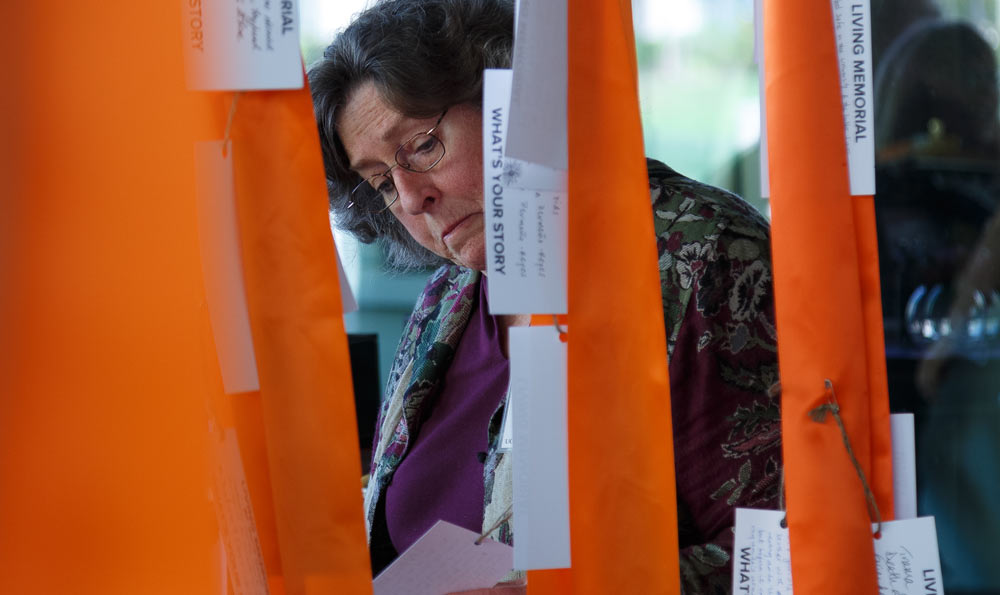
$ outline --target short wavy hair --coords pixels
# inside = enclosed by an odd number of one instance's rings
[[[466,103],[481,109],[483,68],[510,68],[513,43],[514,11],[512,0],[383,0],[362,12],[325,50],[322,58],[310,66],[308,74],[319,131],[331,206],[338,227],[351,233],[364,243],[382,242],[386,250],[388,264],[398,270],[444,264],[445,259],[420,246],[390,211],[377,212],[373,205],[382,204],[376,199],[359,201],[350,209],[351,190],[363,181],[350,169],[349,160],[337,132],[336,120],[340,109],[356,88],[370,80],[389,105],[407,117],[426,118],[438,115],[449,106]]]

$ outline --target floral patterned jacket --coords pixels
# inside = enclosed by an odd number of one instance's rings
[[[676,465],[682,584],[686,593],[730,593],[733,511],[735,507],[776,508],[781,464],[779,402],[767,390],[778,381],[768,225],[754,209],[730,193],[689,180],[652,159],[648,163],[668,346]],[[375,437],[371,478],[365,499],[373,561],[377,571],[392,555],[384,520],[384,492],[416,431],[424,407],[431,404],[467,323],[478,288],[479,272],[447,265],[433,273],[406,326],[389,378]],[[501,405],[487,429],[491,446],[485,460],[484,528],[495,524],[510,503],[510,458],[495,450],[504,409]],[[498,538],[509,543],[513,540],[509,523],[502,523]]]

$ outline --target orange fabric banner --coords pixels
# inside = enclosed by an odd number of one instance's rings
[[[823,382],[831,380],[854,451],[872,486],[885,519],[891,517],[891,459],[873,215],[869,199],[852,199],[849,194],[842,111],[830,1],[788,2],[770,0],[764,5],[766,94],[772,211],[772,238],[782,398],[783,449],[794,590],[803,593],[875,593],[877,589],[870,521],[863,489],[833,420],[821,425],[811,420],[808,412],[830,399]]]
[[[347,342],[343,322],[336,258],[329,222],[325,179],[310,93],[307,88],[296,91],[245,93],[240,97],[233,122],[233,150],[236,177],[235,184],[243,248],[245,278],[260,381],[260,399],[273,494],[275,520],[285,586],[288,594],[358,593],[371,592],[371,578],[360,494],[361,467]]]
[[[892,445],[890,425],[890,412],[880,285],[880,275],[874,203],[873,196],[853,197],[851,202],[854,214],[864,323],[870,397],[871,463],[874,475],[869,482],[884,521],[895,519],[892,474]]]
[[[359,486],[360,466],[324,182],[308,91],[244,95],[235,120],[236,167],[247,281],[262,392],[224,396],[206,302],[197,221],[194,142],[222,138],[231,95],[185,91],[180,4],[116,0],[88,6],[44,0],[17,6],[26,13],[18,22],[41,23],[18,49],[20,110],[3,127],[15,126],[20,192],[3,195],[3,223],[19,233],[5,236],[0,325],[0,593],[226,593],[227,577],[211,470],[219,464],[209,428],[235,429],[272,593],[357,593],[371,589]]]
[[[680,588],[673,450],[666,347],[657,259],[637,95],[637,78],[630,3],[626,0],[589,0],[569,2],[569,317],[568,368],[569,465],[572,569],[529,573],[530,593],[678,593]]]
[[[207,492],[210,485],[206,404],[214,389],[203,377],[203,295],[195,214],[193,140],[211,124],[209,103],[184,91],[178,4],[117,1],[90,4],[43,1],[19,4],[21,28],[32,32],[15,51],[23,77],[9,82],[26,99],[10,117],[18,119],[21,194],[4,196],[5,212],[16,216],[10,268],[0,292],[4,294],[0,354],[0,593],[129,593],[218,593],[222,587],[217,523]]]

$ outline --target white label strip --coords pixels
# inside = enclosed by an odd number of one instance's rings
[[[509,157],[568,171],[567,93],[568,72],[567,0],[519,0],[513,60],[513,77],[511,107],[511,122],[506,152]]]
[[[509,332],[511,398],[514,404],[513,423],[514,446],[511,451],[513,470],[513,532],[515,536],[514,567],[520,570],[570,567],[570,536],[568,468],[567,373],[567,344],[559,340],[559,332],[551,326],[534,327],[512,327]]]
[[[192,90],[253,90],[302,88],[303,76],[299,40],[300,31],[298,8],[298,0],[180,0],[183,17],[184,52],[187,87]]]
[[[225,392],[232,394],[259,390],[259,384],[244,284],[233,177],[232,144],[227,155],[223,156],[222,141],[205,141],[195,143],[195,161],[198,231],[207,304]]]
[[[486,242],[490,313],[497,314],[567,313],[567,174],[563,171],[503,156],[510,113],[509,108],[512,76],[510,70],[487,70],[484,75],[483,140]]]
[[[916,518],[917,514],[916,473],[914,419],[913,414],[890,414],[892,450],[892,459],[895,519],[900,520]]]
[[[875,195],[874,144],[873,74],[871,52],[871,13],[869,0],[832,0],[832,5],[839,66],[847,155],[851,194],[855,196]]]

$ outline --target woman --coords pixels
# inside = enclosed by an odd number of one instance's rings
[[[339,225],[366,242],[383,241],[394,265],[437,265],[407,324],[390,375],[375,440],[371,479],[366,497],[373,570],[378,572],[440,517],[477,531],[502,520],[510,502],[510,470],[507,458],[496,450],[507,385],[506,337],[508,328],[528,322],[521,317],[490,316],[486,296],[481,143],[482,69],[510,67],[514,10],[507,0],[388,0],[362,13],[329,47],[309,73],[324,152],[332,206]],[[734,506],[773,507],[777,502],[780,450],[777,398],[767,392],[777,379],[767,226],[763,219],[737,197],[681,177],[661,163],[648,162],[669,350],[683,579],[688,593],[729,591]],[[501,523],[496,537],[513,541],[508,523]]]

